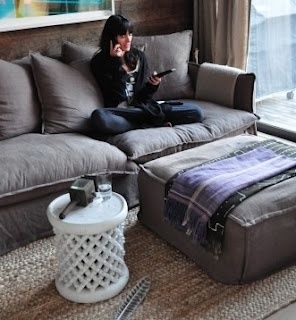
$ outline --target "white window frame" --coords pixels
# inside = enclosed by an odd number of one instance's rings
[[[114,14],[115,10],[114,5],[114,0],[111,0],[111,10],[101,10],[85,12],[69,13],[48,16],[30,17],[16,18],[12,18],[0,19],[0,32],[4,32],[11,31],[27,29],[43,27],[68,24],[87,22],[107,19],[110,15]]]

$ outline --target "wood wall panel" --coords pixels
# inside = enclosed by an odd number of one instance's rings
[[[77,43],[92,45],[98,44],[100,34],[104,25],[104,21],[91,22],[75,24],[14,31],[0,33],[0,59],[12,60],[22,57],[32,51],[38,51],[48,55],[59,55],[62,41],[67,40]],[[192,16],[193,0],[115,0],[115,11],[125,16],[135,23],[134,35],[144,35],[170,33],[192,28]]]
[[[170,33],[190,28],[192,28],[192,22],[193,0],[160,0],[156,1],[148,0],[129,0],[127,1],[123,0],[119,2],[125,3],[128,1],[129,5],[122,5],[121,13],[135,23],[135,34],[144,35],[153,34]]]

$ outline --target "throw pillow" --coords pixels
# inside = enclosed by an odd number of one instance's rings
[[[187,98],[193,98],[194,93],[191,81],[188,74],[188,63],[190,56],[192,41],[192,30],[185,30],[185,31],[164,35],[148,36],[134,37],[134,45],[145,45],[145,51],[151,75],[154,70],[159,72],[176,67],[176,71],[162,78],[162,81],[158,90],[154,96],[155,99],[160,100],[165,100]]]
[[[91,114],[93,110],[103,105],[101,94],[91,73],[85,71],[88,67],[89,61],[81,61],[74,67],[70,66],[59,61],[39,54],[32,54],[31,57],[34,76],[36,83],[40,100],[42,105],[44,125],[44,133],[51,133],[74,132],[87,132],[91,131],[91,127],[89,120]]]
[[[63,62],[68,63],[68,64],[74,61],[83,60],[90,60],[96,51],[100,50],[99,49],[98,47],[94,47],[78,45],[68,41],[64,41],[62,45],[61,53]]]
[[[40,106],[36,89],[28,57],[14,62],[8,62],[0,59],[0,140],[2,140],[26,133],[35,132],[41,132],[41,123]]]

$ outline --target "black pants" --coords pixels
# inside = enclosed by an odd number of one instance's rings
[[[91,116],[91,121],[96,131],[96,132],[104,134],[119,134],[124,132],[149,126],[155,126],[147,121],[147,114],[143,109],[136,107],[129,108],[102,108],[94,110]],[[202,122],[203,116],[201,109],[194,105],[187,104],[173,105],[166,104],[162,105],[162,110],[165,115],[164,123],[169,121],[172,125],[185,124],[197,122]]]

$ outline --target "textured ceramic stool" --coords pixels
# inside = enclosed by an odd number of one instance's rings
[[[118,194],[112,193],[112,198],[102,203],[99,197],[86,207],[82,207],[76,206],[63,220],[59,219],[59,213],[70,203],[70,198],[69,194],[62,195],[51,202],[48,208],[47,213],[49,220],[53,227],[56,235],[56,242],[59,267],[55,282],[58,292],[64,297],[74,302],[89,303],[100,301],[110,298],[118,294],[125,286],[129,277],[129,273],[124,260],[124,247],[123,222],[127,214],[127,205],[125,199]]]

